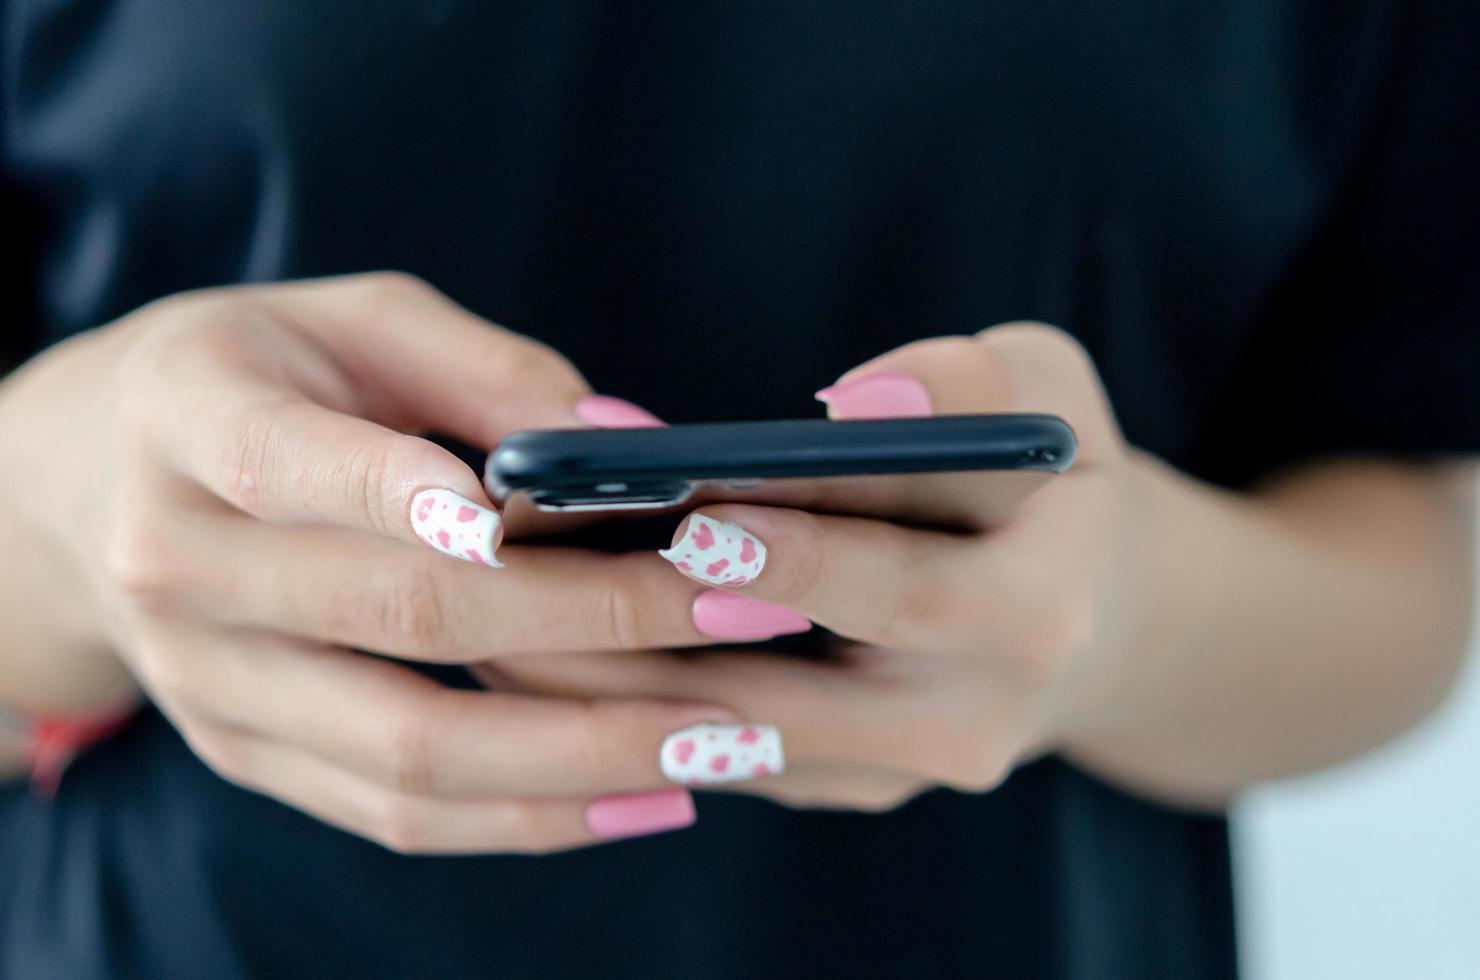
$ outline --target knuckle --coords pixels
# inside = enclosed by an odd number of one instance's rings
[[[220,777],[235,785],[251,788],[250,770],[245,753],[241,751],[235,740],[224,735],[210,726],[182,722],[179,726],[180,733],[193,753]]]
[[[828,561],[827,549],[829,544],[822,520],[810,512],[796,511],[794,525],[788,529],[786,547],[791,560],[789,564],[791,571],[784,581],[770,584],[782,593],[777,599],[784,605],[789,600],[797,600],[806,596],[816,583],[824,582]]]
[[[160,374],[167,374],[186,366],[181,360],[195,357],[193,345],[181,341],[197,339],[211,323],[219,321],[226,301],[208,291],[187,291],[156,299],[116,322],[131,329],[135,340],[120,365],[129,379],[142,382]],[[145,385],[128,385],[124,390],[147,397],[152,394]]]
[[[1026,681],[1036,687],[1046,686],[1059,678],[1074,660],[1093,645],[1096,629],[1096,615],[1093,601],[1083,597],[1063,596],[1051,603],[1049,609],[1035,619],[1025,632],[1015,651],[1015,666]]]
[[[138,519],[126,518],[118,523],[106,544],[103,564],[107,578],[128,603],[147,612],[159,611],[170,603],[179,580],[176,560],[168,551],[161,536],[151,527]]]
[[[611,702],[590,702],[574,706],[577,713],[570,728],[566,762],[574,773],[598,777],[620,767],[621,761],[618,757],[623,740],[611,737],[611,722],[617,709]]]
[[[209,651],[191,650],[188,655],[177,643],[152,639],[136,644],[132,660],[139,680],[155,701],[170,707],[188,706],[199,701],[201,692],[207,690],[212,666]]]
[[[920,774],[935,783],[963,793],[984,793],[992,790],[1001,784],[1010,770],[1010,758],[998,747],[1002,737],[987,720],[974,717],[964,721],[957,715],[953,720],[943,713],[926,722],[926,737],[921,747],[929,746],[924,755],[924,765],[917,768]]]
[[[532,375],[548,372],[546,360],[536,354],[537,347],[518,338],[511,337],[495,351],[490,351],[486,369],[491,384],[496,388],[528,383]]]
[[[950,625],[948,619],[963,607],[956,591],[942,585],[931,571],[931,563],[922,549],[911,538],[901,553],[901,560],[893,565],[894,585],[891,591],[892,599],[873,604],[879,617],[874,635],[878,642],[888,645],[906,645],[919,641],[924,631],[939,632]]]
[[[401,484],[398,447],[395,441],[383,439],[366,439],[347,453],[344,465],[345,480],[341,483],[344,495],[343,506],[348,512],[362,515],[368,525],[383,534],[394,534],[401,515],[390,513],[389,497]]]
[[[176,695],[169,672],[165,650],[162,644],[148,639],[135,641],[131,646],[128,659],[133,670],[144,689],[148,691],[152,699],[166,709],[176,703]]]
[[[448,622],[447,601],[439,573],[429,563],[412,565],[384,592],[378,613],[379,633],[397,648],[388,652],[430,654],[442,651],[447,642]]]
[[[568,848],[570,844],[540,808],[524,802],[510,802],[503,821],[506,843],[501,849],[509,852],[530,855],[543,855]]]
[[[416,801],[398,793],[386,793],[375,808],[367,835],[376,843],[396,854],[411,855],[426,853],[432,848],[420,806]]]
[[[647,605],[637,593],[639,589],[629,581],[619,579],[592,594],[598,607],[590,618],[591,638],[597,649],[634,650],[643,649],[650,634],[647,624]]]
[[[944,771],[936,776],[942,784],[959,792],[970,794],[982,794],[997,789],[1005,780],[1011,766],[986,749],[959,752]]]
[[[567,359],[550,346],[528,337],[506,332],[500,334],[505,342],[490,350],[486,372],[495,386],[529,386],[536,380],[540,389],[553,393],[560,392],[574,398],[588,390],[579,373]]]
[[[406,710],[388,719],[385,726],[379,758],[383,770],[382,774],[389,787],[399,793],[409,796],[427,795],[433,791],[436,782],[433,757],[436,741],[431,731],[432,721],[429,715],[417,710]]]
[[[1098,387],[1098,374],[1091,355],[1078,339],[1058,327],[1035,321],[1018,321],[991,327],[977,334],[986,369],[991,372],[995,383],[1010,384],[1014,374],[1007,369],[1014,358],[1019,362],[1038,365],[1050,375]]]
[[[223,492],[228,503],[253,516],[259,516],[262,488],[272,477],[271,469],[277,456],[281,441],[280,418],[282,402],[257,404],[245,411],[236,424],[235,431],[227,443],[230,448],[227,458]]]
[[[1051,348],[1064,352],[1075,352],[1079,355],[1086,356],[1084,349],[1069,333],[1053,325],[1040,321],[1024,320],[1007,322],[986,328],[977,334],[976,338],[989,346],[996,344],[1015,344],[1022,343]]]
[[[1053,350],[1064,356],[1086,363],[1090,363],[1090,357],[1086,348],[1071,334],[1053,325],[1036,321],[1027,321],[1014,326],[1024,338]]]
[[[397,270],[380,270],[354,276],[354,282],[364,303],[374,306],[398,305],[423,300],[438,293],[426,280],[413,274]]]

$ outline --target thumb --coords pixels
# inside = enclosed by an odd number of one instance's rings
[[[366,417],[401,431],[437,430],[481,448],[489,448],[510,432],[535,428],[561,428],[582,424],[575,406],[592,393],[588,383],[568,360],[547,346],[478,317],[417,278],[399,273],[369,273],[263,287],[264,297],[326,349],[352,381]]]
[[[1076,432],[1079,460],[1090,463],[1121,451],[1121,439],[1107,397],[1088,354],[1072,337],[1057,328],[1035,323],[1011,323],[990,328],[975,335],[934,338],[907,344],[847,372],[837,383],[817,393],[833,420],[997,413],[1043,413],[1061,416]]]

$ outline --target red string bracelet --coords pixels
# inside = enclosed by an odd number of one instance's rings
[[[32,791],[42,797],[53,797],[69,764],[89,747],[107,739],[125,727],[138,710],[136,705],[112,712],[81,716],[55,716],[38,719],[31,723],[26,753],[29,766]]]

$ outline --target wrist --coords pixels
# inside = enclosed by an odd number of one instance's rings
[[[1072,753],[1082,745],[1094,751],[1119,739],[1137,739],[1148,725],[1157,727],[1168,706],[1177,704],[1180,685],[1206,651],[1217,645],[1208,643],[1209,633],[1226,620],[1219,607],[1239,598],[1238,582],[1247,576],[1248,566],[1242,541],[1246,504],[1235,496],[1202,484],[1147,453],[1131,450],[1126,462],[1118,547],[1113,548],[1093,669],[1074,708],[1064,714],[1058,745]]]
[[[107,456],[111,360],[117,353],[110,327],[74,337],[38,355],[0,384],[0,456],[7,464],[0,476],[0,550],[7,558],[0,570],[0,632],[0,700],[25,717],[88,713],[136,696],[137,686],[114,654],[95,584],[96,570],[107,554],[103,509],[111,468]]]
[[[33,790],[44,796],[54,795],[64,773],[73,760],[92,746],[109,738],[126,726],[138,709],[136,700],[128,700],[104,709],[96,709],[84,714],[30,716],[0,702],[0,780],[28,773]]]
[[[1208,632],[1225,619],[1221,610],[1229,601],[1238,602],[1237,583],[1246,578],[1251,564],[1247,553],[1249,504],[1236,495],[1197,481],[1149,454],[1137,453],[1133,478],[1140,489],[1137,496],[1143,511],[1143,532],[1122,655],[1142,659],[1162,671],[1206,648]]]

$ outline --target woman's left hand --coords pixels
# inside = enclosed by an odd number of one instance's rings
[[[742,788],[797,805],[877,810],[889,808],[934,785],[981,792],[997,785],[1017,764],[1106,725],[1130,702],[1119,690],[1145,680],[1122,662],[1131,647],[1171,642],[1163,633],[1182,619],[1162,606],[1150,617],[1147,606],[1166,598],[1149,578],[1156,542],[1168,535],[1151,524],[1176,510],[1179,477],[1124,445],[1095,371],[1086,353],[1064,333],[1041,325],[1012,323],[976,335],[919,341],[863,365],[822,394],[833,419],[994,412],[1048,412],[1069,420],[1080,440],[1077,462],[1020,506],[1007,522],[990,527],[981,474],[928,477],[933,513],[980,514],[962,530],[928,530],[878,519],[745,504],[705,505],[682,522],[665,556],[695,582],[696,621],[741,635],[785,618],[774,607],[793,610],[842,637],[841,655],[827,662],[801,661],[747,651],[715,650],[693,657],[654,651],[594,654],[561,658],[499,658],[498,675],[540,691],[578,697],[642,695],[719,703],[758,723],[774,724],[785,742],[786,772],[752,759],[755,733],[699,730],[664,743],[662,765],[672,779],[703,785],[747,780]]]

